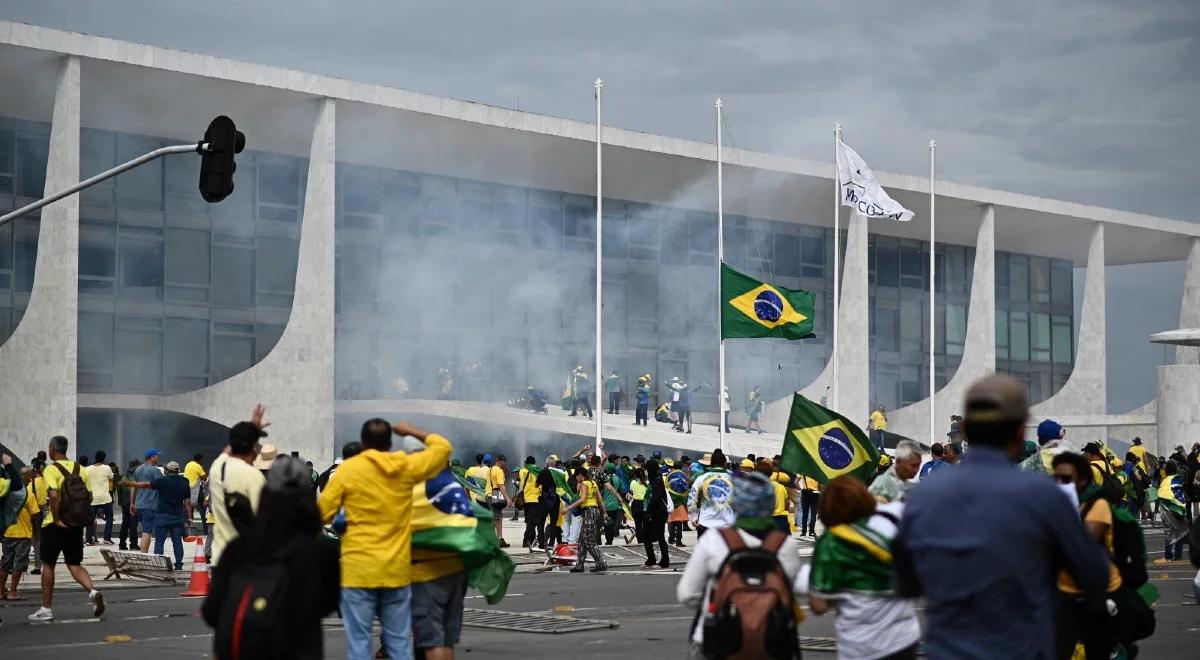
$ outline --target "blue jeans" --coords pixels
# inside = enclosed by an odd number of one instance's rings
[[[181,521],[164,521],[160,517],[160,521],[155,528],[154,553],[161,556],[164,552],[165,541],[169,537],[172,543],[175,559],[175,570],[182,570],[184,553],[183,542],[184,527]]]
[[[885,447],[885,431],[881,429],[877,429],[872,431],[872,438],[874,441],[876,448],[882,453]]]
[[[406,587],[390,589],[372,589],[342,587],[341,592],[341,613],[347,638],[347,659],[352,660],[368,660],[373,657],[371,650],[371,637],[373,621],[377,614],[381,623],[383,645],[392,660],[413,660],[412,644],[411,587]]]

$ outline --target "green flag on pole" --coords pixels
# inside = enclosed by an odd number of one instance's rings
[[[742,274],[721,263],[721,298],[722,338],[749,338],[778,337],[788,339],[803,339],[813,337],[814,296],[812,292],[777,287]]]

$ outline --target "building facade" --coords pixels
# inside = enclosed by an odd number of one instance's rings
[[[572,367],[594,365],[595,201],[585,124],[55,30],[8,23],[0,25],[0,50],[11,64],[0,81],[33,88],[32,75],[63,75],[61,62],[73,62],[77,86],[40,100],[0,103],[0,211],[40,198],[54,165],[52,112],[72,93],[86,100],[74,144],[80,178],[197,133],[210,106],[238,118],[251,147],[239,157],[235,193],[221,204],[206,205],[196,192],[199,160],[187,154],[159,160],[87,190],[78,197],[75,293],[77,432],[82,447],[120,453],[132,435],[163,433],[213,445],[242,406],[282,396],[300,411],[314,403],[270,389],[291,389],[308,359],[330,364],[328,416],[345,403],[437,400],[444,384],[439,369],[453,373],[455,399],[502,403],[532,385],[558,395]],[[641,373],[717,385],[716,219],[710,173],[715,146],[611,129],[604,206],[605,371],[617,370],[626,396]],[[939,202],[939,242],[936,247],[936,388],[945,389],[963,363],[980,269],[975,264],[979,241],[988,238],[994,342],[977,363],[1028,383],[1032,402],[1051,402],[1072,378],[1078,347],[1072,269],[1096,266],[1084,246],[1104,221],[1124,239],[1148,230],[1164,243],[1200,235],[1184,223],[947,184]],[[815,340],[728,342],[727,380],[736,409],[755,385],[772,402],[826,384],[832,349],[833,249],[828,166],[742,151],[733,181],[753,182],[729,197],[724,238],[728,264],[754,277],[816,293]],[[879,403],[902,412],[928,400],[929,243],[920,237],[921,181],[883,173],[881,180],[919,214],[913,224],[870,223],[860,246],[843,224],[846,278],[863,277],[861,300],[842,300],[866,326],[843,344],[847,359],[866,364],[866,383],[833,405],[855,419]],[[15,333],[38,291],[40,215],[34,213],[0,229],[0,344]],[[329,424],[300,432],[293,442],[314,458],[330,458],[337,441]],[[319,327],[304,341],[280,341],[304,303]],[[1029,236],[1024,226],[1043,222],[1067,228],[1060,246]],[[1103,249],[1121,262],[1171,257],[1174,251]],[[716,413],[715,389],[698,395],[696,410]],[[334,259],[329,269],[304,258],[305,231],[312,229],[311,259]],[[332,246],[310,221],[327,213]],[[10,434],[4,443],[24,448],[42,440]],[[978,219],[982,209],[995,215],[995,227]],[[330,176],[314,178],[315,157]],[[1098,420],[1097,429],[1134,420]],[[128,96],[156,108],[129,107]],[[273,352],[282,372],[266,368]],[[166,80],[176,93],[153,91]]]

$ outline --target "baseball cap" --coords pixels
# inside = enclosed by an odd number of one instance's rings
[[[485,453],[483,457],[483,461],[485,464],[492,463],[494,459],[493,458],[492,454],[488,453]]]
[[[1083,453],[1088,454],[1093,454],[1102,455],[1102,450],[1100,444],[1096,442],[1088,442],[1082,449]]]
[[[558,455],[554,454],[552,454],[548,456],[548,461],[552,462],[556,462],[560,460]]]
[[[166,464],[165,468],[166,472],[172,473],[176,473],[180,471],[180,467],[177,461],[171,461]]]
[[[1037,428],[1037,437],[1042,445],[1050,441],[1058,439],[1062,436],[1062,426],[1054,420],[1046,419],[1041,422]]]
[[[740,467],[745,468],[750,468],[750,469],[754,468],[754,462],[747,458],[740,461]]]
[[[158,449],[150,448],[145,451],[144,458],[146,461],[153,457],[161,455]]]
[[[967,421],[987,423],[994,422],[1022,422],[1028,417],[1028,400],[1025,386],[1011,376],[994,374],[978,380],[968,389],[965,399],[965,417]]]
[[[657,459],[661,459],[663,455],[661,450],[655,450],[652,454],[652,458]]]

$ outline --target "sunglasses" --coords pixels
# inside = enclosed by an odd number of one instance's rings
[[[1061,484],[1073,484],[1075,480],[1074,477],[1065,475],[1055,475],[1056,481]]]

